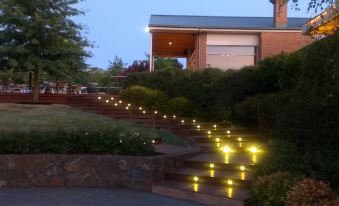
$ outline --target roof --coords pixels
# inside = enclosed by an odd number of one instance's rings
[[[273,26],[273,17],[233,17],[211,16],[197,16],[175,15],[152,15],[149,23],[149,27],[159,27],[182,28],[188,28],[211,29],[243,29],[250,30],[254,29],[265,30],[277,30],[281,29],[286,30],[302,30],[303,26],[310,18],[289,18],[287,28],[277,28]]]

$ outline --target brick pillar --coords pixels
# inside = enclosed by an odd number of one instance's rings
[[[288,12],[287,8],[288,0],[270,0],[272,4],[273,2],[274,8],[274,12],[273,25],[278,28],[286,28],[288,24],[288,15],[287,17]]]
[[[207,34],[205,33],[201,33],[197,35],[196,48],[195,64],[195,68],[193,69],[198,70],[205,69],[206,67],[207,49]]]

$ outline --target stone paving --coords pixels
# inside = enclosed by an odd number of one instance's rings
[[[121,189],[0,189],[0,205],[3,206],[160,206],[203,206],[203,205],[195,203],[179,200],[161,196],[155,194]]]

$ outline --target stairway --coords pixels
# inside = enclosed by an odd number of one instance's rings
[[[156,111],[148,111],[141,107],[129,104],[122,101],[116,96],[105,96],[96,97],[90,96],[77,97],[69,100],[70,105],[110,117],[131,121],[144,126],[166,129],[180,135],[194,143],[200,149],[199,153],[185,160],[181,168],[165,172],[163,181],[154,184],[151,192],[163,195],[202,203],[207,205],[228,206],[243,206],[245,200],[249,198],[250,193],[249,190],[252,180],[252,171],[255,165],[261,157],[263,152],[260,149],[258,135],[254,132],[232,127],[228,125],[225,126],[213,123],[202,123],[195,119],[185,118],[180,118],[174,115],[168,115],[160,114]]]

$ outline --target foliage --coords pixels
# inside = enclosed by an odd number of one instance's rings
[[[284,202],[286,195],[289,190],[295,183],[301,179],[301,178],[293,175],[287,172],[279,172],[266,176],[262,176],[257,178],[254,182],[252,186],[252,196],[250,200],[251,205],[266,206],[284,206]]]
[[[329,205],[327,206],[335,205],[336,197],[335,193],[334,193],[328,185],[320,181],[318,181],[310,179],[306,179],[299,182],[298,182],[288,191],[286,201],[285,200],[286,206],[322,206]]]
[[[160,111],[167,114],[175,114],[179,115],[184,113],[187,109],[188,105],[188,102],[186,98],[182,97],[171,98],[162,92],[158,90],[148,88],[140,86],[132,86],[122,91],[122,98],[136,105],[141,105],[148,109]]]
[[[155,61],[155,66],[154,64],[155,70],[161,70],[178,69],[182,69],[183,67],[183,66],[177,59],[167,58],[156,57],[154,61]]]
[[[116,74],[118,75],[125,76],[130,73],[135,73],[149,71],[149,61],[147,60],[136,60],[130,65],[129,65],[127,69],[121,70],[121,71]]]
[[[72,154],[78,153],[99,154],[149,155],[153,153],[153,148],[150,144],[154,138],[161,138],[164,143],[173,144],[180,146],[186,145],[184,141],[175,135],[166,131],[139,127],[131,123],[100,116],[93,114],[81,112],[65,106],[60,106],[56,105],[48,106],[0,104],[1,113],[0,124],[0,153],[16,153],[20,154],[39,153]],[[121,144],[120,140],[124,141]]]
[[[113,61],[109,61],[109,65],[108,70],[109,71],[111,75],[116,75],[123,70],[126,65],[120,57],[116,56],[115,55],[115,59]]]
[[[84,13],[73,7],[80,0],[57,0],[53,1],[47,0],[32,0],[28,1],[16,0],[3,0],[0,4],[0,70],[6,70],[13,69],[16,71],[24,71],[45,72],[51,75],[65,77],[70,77],[73,73],[82,69],[86,66],[84,59],[90,55],[83,49],[90,45],[85,38],[81,35],[82,26],[75,23],[71,18]]]

